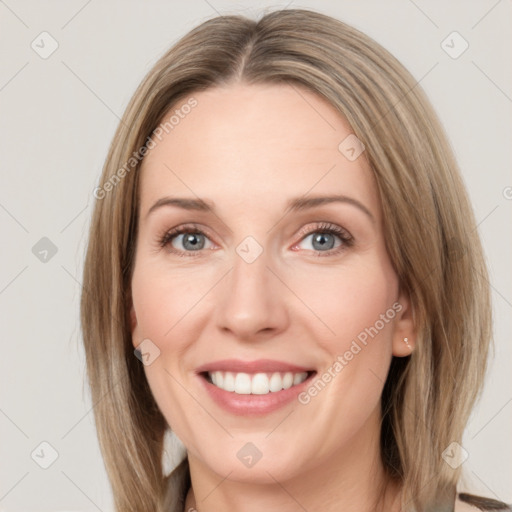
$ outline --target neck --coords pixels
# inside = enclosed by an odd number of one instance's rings
[[[400,510],[400,485],[388,479],[381,461],[379,436],[380,430],[380,414],[374,413],[362,430],[357,433],[344,447],[316,466],[283,481],[273,477],[268,484],[256,484],[231,480],[215,473],[196,458],[189,454],[191,485],[186,498],[184,512],[224,512],[234,510],[241,512],[254,512],[264,510],[280,510],[280,512],[295,512],[299,510],[330,512],[338,512],[341,504],[343,512],[394,512]]]

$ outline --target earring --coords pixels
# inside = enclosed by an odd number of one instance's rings
[[[408,348],[412,350],[412,347],[409,342],[407,336],[406,338],[405,336],[404,341],[408,347]]]

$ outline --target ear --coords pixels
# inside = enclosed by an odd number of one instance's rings
[[[392,351],[393,355],[399,357],[409,356],[414,351],[417,336],[414,319],[414,311],[408,294],[403,291],[401,291],[397,302],[394,308],[397,312],[395,319],[393,338]]]

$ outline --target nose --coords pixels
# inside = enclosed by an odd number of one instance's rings
[[[222,281],[222,286],[216,306],[215,318],[218,328],[225,332],[229,332],[240,341],[253,341],[273,337],[287,328],[289,320],[289,314],[285,304],[286,295],[290,293],[281,279],[276,276],[277,272],[270,268],[269,261],[264,251],[251,264],[246,261],[235,252],[233,259],[233,267]]]

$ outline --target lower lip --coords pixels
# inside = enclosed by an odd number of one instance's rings
[[[311,373],[306,380],[299,384],[291,387],[287,389],[262,395],[254,394],[238,394],[234,392],[229,392],[221,389],[211,383],[203,375],[198,376],[206,390],[214,401],[216,403],[225,410],[233,414],[240,415],[264,415],[275,411],[294,401],[297,397],[309,384],[315,373]]]

